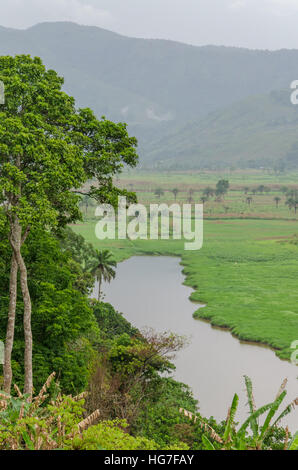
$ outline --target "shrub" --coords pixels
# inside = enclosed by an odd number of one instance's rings
[[[188,445],[181,443],[176,446],[168,447],[161,449],[155,441],[140,437],[134,437],[126,433],[128,425],[125,420],[115,420],[113,421],[104,421],[95,426],[93,426],[84,431],[81,436],[75,436],[71,444],[70,450],[188,450]]]

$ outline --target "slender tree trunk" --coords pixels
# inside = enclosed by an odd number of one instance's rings
[[[100,278],[98,278],[98,300],[100,303],[101,289],[101,282],[102,282]]]
[[[22,238],[22,229],[16,216],[12,225],[10,241],[16,258],[20,273],[20,282],[24,306],[23,322],[25,347],[24,354],[24,370],[25,374],[24,381],[24,393],[31,395],[33,390],[33,378],[32,355],[32,347],[33,343],[32,339],[31,320],[32,309],[31,302],[30,291],[29,293],[27,274],[27,268],[21,253],[21,247],[25,240],[29,232],[29,228],[26,229],[25,233]]]
[[[11,357],[12,353],[14,340],[15,320],[16,311],[17,291],[17,282],[18,266],[16,258],[14,251],[13,252],[11,260],[10,280],[9,293],[10,297],[8,317],[5,346],[4,355],[4,366],[3,370],[4,374],[4,391],[9,395],[11,391],[12,376]]]
[[[24,382],[24,393],[31,395],[33,390],[33,377],[32,354],[33,342],[32,337],[31,320],[32,310],[30,293],[29,291],[27,277],[27,269],[20,251],[17,255],[17,257],[20,273],[20,281],[24,304],[24,315],[23,320],[25,345],[24,358],[25,379]]]

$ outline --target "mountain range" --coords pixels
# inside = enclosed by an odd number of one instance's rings
[[[38,24],[26,30],[18,30],[0,27],[0,55],[30,54],[41,57],[48,68],[53,68],[65,78],[65,90],[75,97],[79,106],[90,106],[99,117],[103,115],[112,120],[127,122],[130,133],[138,138],[141,165],[151,167],[185,168],[216,167],[231,165],[246,167],[278,164],[286,161],[298,142],[298,109],[290,103],[290,83],[298,77],[298,50],[263,51],[238,48],[211,46],[198,47],[171,41],[129,38],[100,28],[83,26],[72,23],[59,22]]]

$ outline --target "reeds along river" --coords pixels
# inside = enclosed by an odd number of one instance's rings
[[[260,406],[273,401],[283,380],[288,377],[286,405],[298,396],[298,368],[290,363],[279,359],[271,349],[241,342],[227,331],[213,328],[207,322],[196,320],[191,316],[198,307],[189,300],[192,289],[183,285],[184,278],[178,258],[141,256],[132,258],[118,265],[116,278],[110,285],[104,284],[105,301],[110,302],[118,311],[123,312],[126,319],[141,330],[148,326],[158,331],[171,331],[189,338],[189,345],[177,354],[175,361],[176,369],[175,378],[191,387],[195,397],[199,400],[200,410],[203,416],[213,416],[218,420],[224,420],[235,392],[239,393],[240,401],[238,419],[242,421],[247,415],[244,375],[248,375],[253,381],[256,405]],[[289,425],[292,432],[298,430],[298,408],[281,423]],[[96,297],[97,285],[94,292]]]

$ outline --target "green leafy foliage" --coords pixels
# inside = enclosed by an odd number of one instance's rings
[[[125,164],[135,166],[137,160],[135,139],[129,137],[124,124],[115,124],[104,119],[99,121],[90,109],[75,110],[75,100],[62,91],[63,79],[52,70],[46,70],[41,59],[23,55],[14,57],[0,57],[0,78],[5,86],[5,102],[0,111],[1,122],[0,129],[1,172],[0,185],[2,202],[8,201],[13,205],[5,211],[18,217],[22,226],[35,225],[42,227],[71,221],[79,218],[78,202],[80,197],[73,191],[80,188],[89,178],[96,178],[99,184],[97,188],[91,187],[90,194],[102,202],[111,202],[115,205],[118,194],[124,194],[133,198],[132,194],[119,190],[113,186],[112,177],[122,169]]]
[[[29,286],[32,298],[33,311],[32,318],[32,327],[34,339],[33,358],[35,386],[39,388],[54,369],[57,373],[64,391],[70,393],[82,391],[87,384],[89,373],[89,365],[95,353],[93,345],[98,342],[99,330],[88,299],[86,295],[93,283],[93,279],[85,278],[80,264],[73,260],[69,252],[61,250],[59,241],[49,234],[41,231],[36,231],[31,233],[24,249],[24,256],[29,268],[30,281]],[[0,289],[7,294],[1,296],[0,307],[0,337],[5,338],[6,319],[9,299],[8,294],[8,281],[10,257],[10,248],[5,240],[0,245],[1,258],[5,265],[4,269],[0,271]],[[23,344],[22,319],[22,297],[19,291],[17,303],[17,311],[13,357],[13,369],[16,381],[21,384],[23,380]]]
[[[115,268],[117,267],[117,263],[113,258],[113,254],[109,250],[105,250],[101,251],[95,250],[95,255],[93,260],[88,263],[87,268],[93,276],[94,276],[98,283],[98,299],[100,302],[101,294],[101,286],[103,281],[109,282],[116,277],[116,272]]]
[[[138,330],[131,325],[124,317],[121,313],[115,311],[115,310],[111,304],[102,302],[96,302],[94,301],[92,305],[93,311],[102,335],[108,339],[112,339],[123,334],[127,334],[130,336],[136,336],[139,334]]]
[[[298,431],[294,436],[290,443],[288,448],[290,449],[288,450],[298,450]]]
[[[22,395],[17,386],[15,386],[19,397],[15,398],[1,393],[0,414],[0,450],[52,450],[62,448],[80,432],[79,425],[82,421],[84,410],[83,406],[85,402],[80,397],[62,396],[57,393],[58,388],[54,386],[55,394],[51,393],[50,390],[55,374],[51,374],[37,395],[32,400],[30,395]]]
[[[83,432],[82,436],[78,436],[74,438],[71,444],[71,449],[74,450],[187,450],[188,446],[182,443],[172,446],[160,447],[153,439],[149,439],[142,437],[136,437],[129,435],[126,431],[128,425],[125,420],[116,420],[112,421],[104,421],[97,425],[90,428]]]
[[[213,443],[210,442],[207,435],[203,440],[204,448],[208,450],[224,449],[239,450],[261,450],[283,448],[287,447],[288,431],[278,428],[281,419],[291,412],[297,403],[297,400],[286,407],[282,413],[280,413],[272,423],[273,418],[277,413],[287,393],[284,389],[286,385],[286,380],[282,385],[274,401],[257,409],[255,407],[251,379],[245,376],[245,381],[250,412],[249,417],[237,428],[237,424],[235,421],[235,417],[238,405],[238,395],[234,396],[232,404],[229,410],[224,433],[222,438],[211,428],[211,436],[213,439]],[[263,425],[259,426],[258,419],[267,412]],[[295,437],[288,447],[295,446]],[[247,432],[250,427],[253,434]],[[284,445],[281,440],[285,441]]]

